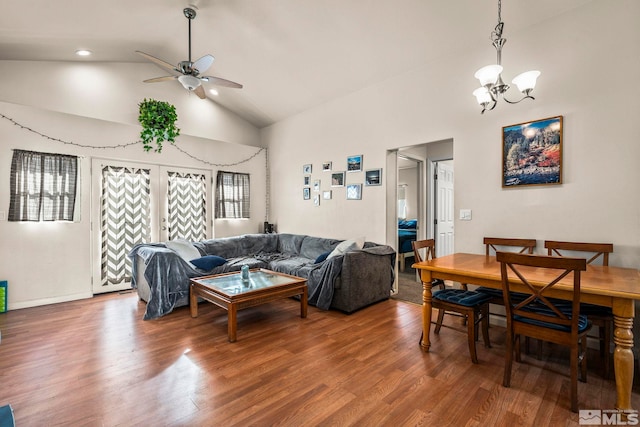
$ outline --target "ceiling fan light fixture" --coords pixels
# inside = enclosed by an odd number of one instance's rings
[[[193,76],[189,75],[183,75],[178,77],[179,82],[183,85],[184,88],[190,91],[191,91],[195,90],[199,85],[200,87],[201,82],[199,79]]]

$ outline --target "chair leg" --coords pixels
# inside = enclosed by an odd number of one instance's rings
[[[515,358],[518,363],[522,362],[521,361],[521,344],[520,335],[516,335],[514,338],[514,342],[513,345],[515,349]]]
[[[577,389],[578,367],[578,354],[579,352],[578,345],[574,344],[571,348],[571,352],[570,353],[571,359],[570,363],[571,367],[571,382],[570,386],[571,390],[570,392],[571,404],[571,411],[576,413],[578,412]]]
[[[481,320],[482,324],[482,331],[484,342],[486,348],[491,348],[489,333],[489,308],[488,303],[481,308],[481,312],[482,318]]]
[[[587,338],[585,335],[580,341],[580,348],[579,359],[580,371],[580,381],[587,383]]]
[[[505,364],[503,380],[503,387],[510,387],[510,383],[512,366],[513,354],[514,350],[513,345],[513,334],[509,331],[507,331],[506,340],[505,347],[506,345],[505,352]]]
[[[610,364],[611,352],[610,354],[612,328],[613,326],[611,320],[606,320],[603,327],[600,329],[600,333],[603,340],[602,344],[603,348],[604,354],[602,358],[604,365],[604,371],[603,375],[605,379],[609,379],[610,375]]]
[[[444,309],[439,309],[438,312],[438,316],[434,331],[435,334],[439,334],[443,322],[445,311]]]
[[[478,327],[476,317],[478,313],[474,311],[474,319],[468,319],[467,323],[468,331],[467,333],[468,337],[468,343],[470,355],[473,363],[477,365],[478,361],[475,343],[477,336],[477,331]],[[471,316],[471,314],[468,315]]]

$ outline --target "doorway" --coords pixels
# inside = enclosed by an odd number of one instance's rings
[[[397,270],[397,280],[394,286],[394,297],[420,303],[422,294],[420,278],[415,270],[410,267],[413,262],[413,252],[404,252],[408,243],[399,241],[401,232],[399,226],[404,219],[416,219],[415,240],[432,238],[436,240],[436,256],[454,252],[454,209],[453,140],[444,140],[410,146],[388,151],[387,160],[387,169],[396,173],[387,173],[387,244],[396,248],[398,261]],[[415,210],[410,209],[412,203],[417,205]],[[408,286],[412,288],[407,295]],[[440,184],[436,176],[442,180]]]
[[[94,294],[130,289],[131,285],[132,265],[127,255],[135,245],[181,238],[191,241],[201,240],[211,237],[211,200],[212,191],[209,187],[211,182],[211,172],[207,170],[180,168],[93,158],[92,163],[92,201],[91,205],[92,227],[92,286]]]

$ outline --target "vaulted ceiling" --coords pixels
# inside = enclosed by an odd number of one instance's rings
[[[242,83],[243,89],[219,88],[219,95],[209,97],[259,127],[263,127],[368,86],[398,77],[403,73],[428,63],[437,63],[437,59],[446,54],[475,47],[486,50],[487,63],[494,59],[495,52],[490,44],[489,35],[497,21],[497,0],[201,0],[192,2],[171,0],[112,0],[97,2],[82,0],[0,0],[0,60],[131,62],[146,62],[133,51],[140,50],[173,64],[188,58],[188,23],[181,10],[190,4],[197,7],[197,16],[192,23],[192,60],[211,53],[217,60],[207,73]],[[502,14],[507,38],[523,28],[551,18],[595,0],[504,0]],[[74,53],[79,48],[92,50],[93,56],[78,58]],[[164,82],[167,91],[185,90],[177,83]],[[167,75],[158,68],[148,78]],[[474,70],[469,70],[470,80]]]

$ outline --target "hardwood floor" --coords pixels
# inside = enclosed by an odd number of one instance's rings
[[[17,426],[73,425],[260,426],[360,425],[364,426],[463,425],[508,425],[537,426],[578,425],[578,415],[569,411],[569,370],[565,352],[557,347],[546,348],[543,360],[526,356],[522,364],[514,364],[511,389],[502,387],[504,339],[504,328],[491,327],[492,349],[478,345],[479,365],[472,364],[468,355],[465,329],[449,316],[451,325],[433,336],[432,351],[424,354],[419,347],[421,306],[396,300],[385,301],[350,315],[309,307],[308,319],[299,318],[299,302],[287,299],[238,312],[238,342],[227,343],[226,312],[206,303],[199,304],[199,318],[192,319],[186,306],[158,320],[142,321],[144,306],[133,293],[104,295],[85,300],[0,313],[0,405],[12,404]],[[588,384],[579,383],[580,409],[613,409],[615,401],[615,382],[603,380],[595,367],[589,371]],[[640,408],[640,396],[635,392],[632,397],[635,408]]]

